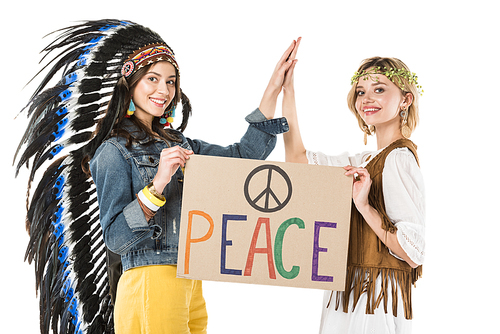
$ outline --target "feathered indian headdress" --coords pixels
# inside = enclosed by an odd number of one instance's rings
[[[47,54],[58,53],[35,77],[48,70],[25,108],[29,121],[28,126],[14,157],[17,161],[16,176],[24,164],[30,169],[28,185],[26,226],[30,237],[25,257],[29,263],[34,262],[36,277],[36,288],[39,292],[41,333],[113,333],[113,308],[109,293],[110,285],[106,265],[106,250],[99,221],[99,212],[95,187],[91,179],[81,168],[84,157],[92,156],[97,148],[108,135],[119,116],[120,108],[107,108],[118,80],[128,77],[141,67],[155,61],[168,60],[179,70],[172,51],[159,35],[147,28],[129,21],[107,20],[86,22],[60,30],[59,36],[42,51]],[[191,109],[189,101],[179,88],[176,96],[181,96],[183,120],[178,129],[184,131]],[[36,184],[36,188],[30,199],[30,192],[36,173],[42,167],[45,172]],[[94,131],[99,120],[99,131]],[[60,80],[51,85],[60,76]]]

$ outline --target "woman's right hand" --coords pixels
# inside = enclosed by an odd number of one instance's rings
[[[162,150],[159,163],[158,170],[153,180],[154,188],[160,193],[162,193],[166,185],[170,182],[171,178],[175,173],[179,167],[184,167],[186,162],[191,154],[193,154],[193,151],[182,148],[179,146],[175,146]]]
[[[294,71],[297,61],[295,58],[285,72],[282,85],[283,91],[282,111],[285,118],[286,116],[289,126],[289,131],[283,134],[285,149],[285,159],[287,162],[304,163],[308,163],[307,154],[300,133],[295,100],[294,85]],[[292,53],[294,57],[301,40],[301,38],[299,38]]]
[[[276,107],[277,98],[282,89],[286,74],[290,67],[294,65],[296,61],[295,57],[297,53],[301,38],[298,38],[297,41],[294,40],[284,53],[275,67],[272,75],[259,106],[260,111],[269,119],[273,119]]]
[[[345,176],[353,176],[353,190],[352,195],[354,204],[360,213],[362,214],[368,210],[370,206],[368,198],[371,189],[372,181],[369,173],[367,169],[359,167],[354,167],[349,165],[344,167],[346,171]]]
[[[294,59],[292,63],[287,70],[286,70],[284,79],[282,84],[284,93],[293,93],[294,91],[294,69],[296,64],[298,60]],[[300,43],[300,37],[298,41],[296,47],[297,48]]]
[[[276,66],[273,73],[268,86],[268,89],[275,92],[280,92],[282,87],[284,84],[286,76],[291,67],[297,62],[296,56],[301,40],[300,36],[295,42],[295,39],[292,43],[282,56]]]

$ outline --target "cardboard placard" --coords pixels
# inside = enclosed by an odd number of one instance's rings
[[[352,195],[352,177],[346,177],[344,168],[313,165],[203,156],[192,156],[186,163],[179,243],[177,276],[183,278],[310,288],[340,291],[344,289]]]

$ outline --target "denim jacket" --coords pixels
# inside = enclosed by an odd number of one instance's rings
[[[125,147],[126,139],[122,137],[112,137],[101,144],[90,162],[90,169],[96,187],[100,213],[100,221],[103,231],[106,246],[113,252],[121,255],[123,270],[141,266],[177,263],[178,244],[183,184],[183,173],[179,167],[162,193],[166,199],[166,203],[148,223],[135,195],[152,181],[157,171],[161,150],[173,145],[180,145],[184,148],[193,150],[195,154],[256,159],[265,159],[276,145],[276,135],[288,131],[288,124],[285,118],[267,120],[258,108],[245,118],[250,124],[245,134],[238,143],[225,147],[210,144],[200,140],[192,140],[181,135],[182,143],[168,143],[161,140],[149,138],[132,144],[129,148]],[[133,130],[135,125],[129,121],[124,125],[126,129]]]

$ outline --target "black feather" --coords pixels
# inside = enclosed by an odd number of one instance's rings
[[[130,97],[128,91],[117,91],[116,85],[121,77],[120,71],[123,63],[131,53],[145,45],[164,42],[159,35],[148,29],[130,22],[114,20],[95,20],[81,23],[59,30],[58,34],[44,50],[42,61],[47,62],[33,78],[40,77],[40,81],[28,103],[22,111],[28,115],[28,125],[16,151],[13,162],[17,176],[22,166],[27,166],[30,172],[28,182],[26,227],[30,236],[24,259],[35,266],[36,287],[40,300],[40,329],[42,334],[55,333],[67,334],[76,332],[100,334],[113,333],[113,305],[109,292],[109,280],[107,276],[106,250],[99,222],[99,212],[95,187],[90,177],[82,168],[98,147],[110,134],[113,127],[127,108],[126,96]],[[184,131],[191,111],[189,99],[181,93],[183,120],[179,130]],[[36,172],[45,168],[42,178],[37,178]],[[34,186],[34,193],[30,196],[32,182]],[[97,122],[101,122],[96,133]]]

